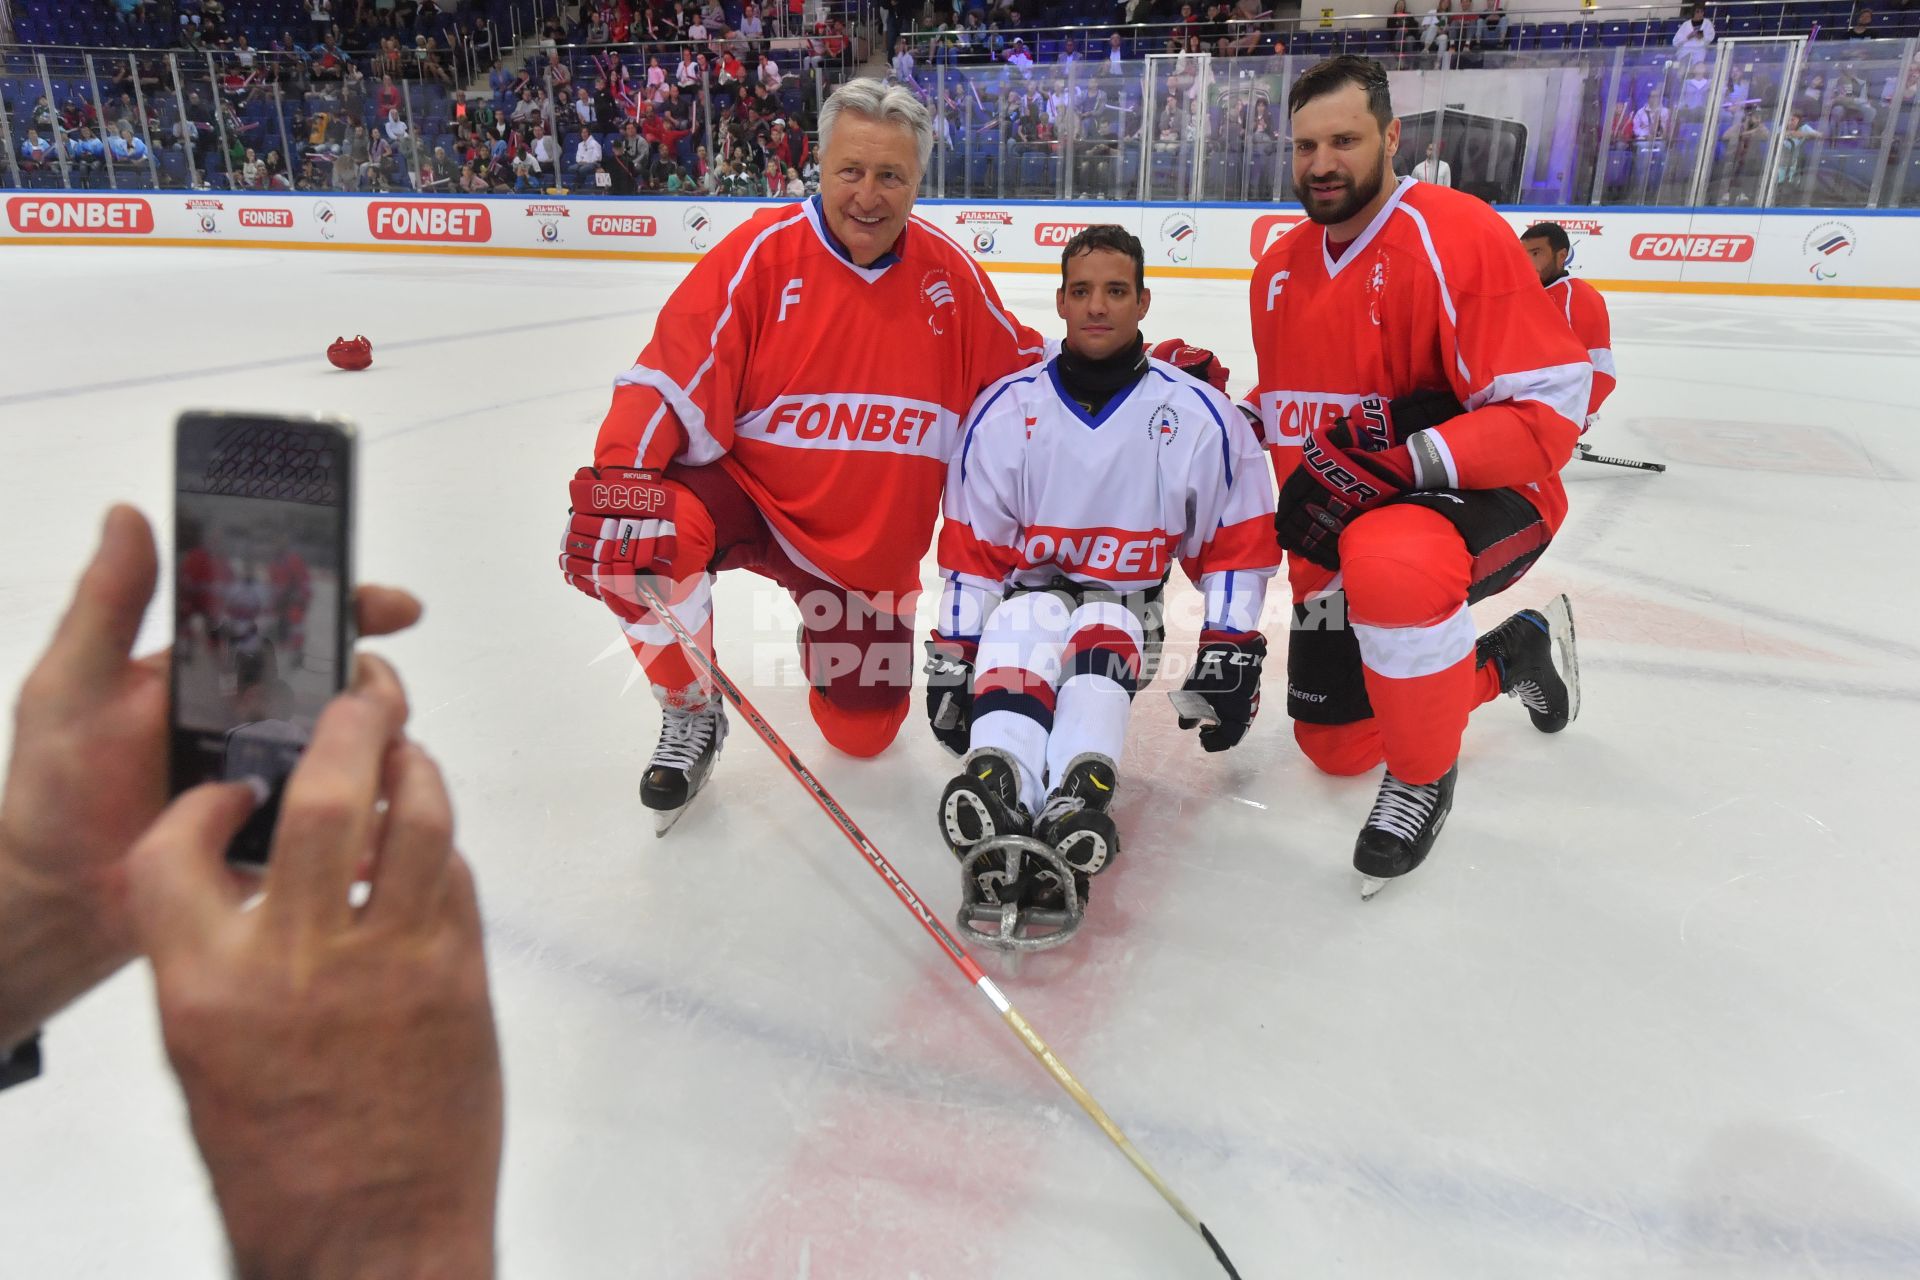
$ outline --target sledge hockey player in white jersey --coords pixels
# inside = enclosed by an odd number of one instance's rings
[[[929,718],[936,737],[966,760],[940,799],[941,832],[964,866],[962,920],[1002,918],[1002,941],[1021,935],[1027,914],[1059,934],[1076,928],[1091,876],[1113,861],[1121,841],[1110,813],[1130,705],[1159,645],[1162,585],[1176,558],[1206,598],[1199,657],[1183,691],[1205,750],[1226,750],[1241,739],[1257,711],[1266,644],[1258,629],[1266,587],[1281,558],[1271,521],[1274,499],[1264,455],[1248,424],[1222,392],[1182,370],[1210,364],[1208,353],[1187,349],[1179,367],[1147,356],[1138,331],[1150,303],[1139,240],[1118,226],[1092,226],[1065,245],[1057,309],[1069,332],[1056,357],[998,381],[977,400],[948,475],[937,556],[944,583],[927,665]]]

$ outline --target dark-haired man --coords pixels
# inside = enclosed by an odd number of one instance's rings
[[[1409,178],[1395,181],[1391,165],[1401,135],[1380,65],[1346,55],[1323,62],[1296,79],[1290,97],[1294,184],[1310,220],[1280,238],[1255,268],[1250,297],[1259,380],[1252,399],[1282,482],[1275,525],[1288,560],[1296,616],[1288,656],[1289,705],[1298,744],[1319,769],[1344,776],[1388,766],[1377,800],[1355,844],[1365,894],[1424,859],[1451,807],[1461,737],[1470,709],[1504,692],[1523,699],[1539,729],[1556,732],[1578,713],[1570,615],[1562,602],[1517,615],[1477,644],[1468,605],[1514,583],[1540,555],[1567,510],[1559,478],[1585,418],[1591,376],[1585,352],[1554,310],[1503,220],[1479,199]]]
[[[967,758],[941,799],[941,833],[963,861],[980,842],[999,835],[1030,835],[1055,849],[1085,895],[1088,877],[1112,862],[1121,841],[1109,814],[1131,703],[1158,642],[1160,590],[1176,558],[1201,591],[1206,609],[1196,664],[1185,686],[1204,750],[1223,751],[1239,742],[1256,713],[1265,642],[1258,629],[1267,581],[1280,564],[1271,522],[1272,494],[1254,433],[1221,391],[1144,351],[1139,328],[1151,305],[1139,240],[1119,226],[1095,225],[1066,244],[1056,305],[1068,333],[1054,359],[999,380],[979,396],[948,474],[938,558],[944,583],[929,669],[928,711],[936,737]],[[968,902],[1046,906],[1063,898],[1057,869],[981,865],[963,888]]]
[[[1529,227],[1521,235],[1521,244],[1554,305],[1563,313],[1570,328],[1586,349],[1592,372],[1591,390],[1582,435],[1616,384],[1615,366],[1610,346],[1610,318],[1604,298],[1592,285],[1569,274],[1567,267],[1572,242],[1562,225],[1544,220]]]

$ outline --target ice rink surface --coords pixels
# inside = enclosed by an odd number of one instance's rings
[[[1468,732],[1454,816],[1425,868],[1363,905],[1348,860],[1377,782],[1318,777],[1292,747],[1275,662],[1265,712],[1238,751],[1209,757],[1176,728],[1160,687],[1141,694],[1118,801],[1127,850],[1097,885],[1087,928],[1069,949],[989,971],[1254,1277],[1910,1277],[1920,1273],[1920,877],[1910,776],[1920,697],[1913,549],[1920,537],[1920,304],[1612,296],[1621,386],[1589,440],[1602,451],[1670,462],[1665,476],[1573,463],[1571,519],[1538,570],[1476,611],[1483,626],[1565,589],[1577,609],[1586,697],[1579,723],[1548,739],[1507,699],[1481,709]],[[641,348],[679,267],[254,251],[5,248],[0,336],[0,685],[11,695],[65,600],[111,498],[168,520],[172,415],[187,405],[336,412],[363,428],[360,578],[408,585],[428,606],[416,632],[379,643],[410,684],[414,733],[445,763],[483,895],[510,1091],[501,1275],[562,1278],[1153,1278],[1217,1276],[1206,1252],[1036,1065],[739,721],[701,804],[658,842],[634,794],[658,717],[607,617],[562,583],[553,565],[570,472],[587,459],[611,380]],[[198,1280],[221,1273],[219,1227],[157,1039],[146,972],[135,966],[50,1027],[46,1079],[0,1096],[0,1274]],[[730,574],[718,589],[720,657],[917,889],[950,915],[959,887],[931,814],[951,765],[914,709],[898,743],[874,763],[835,756],[812,729],[791,654],[794,614],[771,586]],[[1244,391],[1253,373],[1241,283],[1160,280],[1148,332],[1212,345]],[[1051,279],[997,275],[1011,309],[1053,334]],[[329,368],[326,343],[364,331],[376,353],[366,374]],[[172,612],[150,612],[145,643],[165,643]]]

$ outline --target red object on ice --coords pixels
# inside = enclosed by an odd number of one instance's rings
[[[345,370],[362,370],[370,366],[372,358],[370,341],[363,335],[350,340],[340,337],[328,348],[327,355],[332,365]]]

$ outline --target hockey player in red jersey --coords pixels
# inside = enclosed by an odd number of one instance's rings
[[[631,585],[636,574],[667,584],[675,614],[710,646],[712,572],[747,568],[784,586],[802,605],[801,649],[813,717],[829,743],[855,756],[873,756],[890,744],[907,711],[914,666],[911,615],[947,469],[967,409],[983,387],[1042,357],[1044,339],[1006,314],[994,289],[964,251],[910,211],[931,148],[932,118],[910,90],[863,78],[836,89],[821,111],[822,189],[814,199],[759,212],[705,255],[666,302],[648,348],[618,379],[590,467],[576,473],[560,564],[569,581],[614,610],[664,709],[662,736],[642,782],[642,801],[669,823],[704,780],[726,731],[722,707],[663,625],[636,603]]]
[[[311,601],[311,577],[306,561],[289,541],[283,541],[267,570],[272,592],[272,607],[276,617],[276,631],[278,644],[291,656],[289,665],[296,669],[304,662],[306,613]]]
[[[1275,524],[1288,559],[1295,614],[1288,655],[1289,705],[1298,743],[1315,766],[1334,774],[1361,774],[1385,762],[1386,776],[1353,853],[1365,894],[1422,862],[1451,809],[1462,733],[1470,710],[1504,692],[1522,700],[1541,731],[1558,731],[1578,713],[1571,616],[1563,602],[1519,613],[1477,643],[1468,604],[1511,586],[1541,554],[1567,511],[1559,477],[1589,408],[1590,364],[1500,217],[1475,197],[1391,174],[1399,136],[1383,68],[1367,59],[1342,55],[1304,72],[1290,90],[1293,179],[1310,220],[1285,234],[1259,261],[1249,293],[1260,380],[1251,398],[1281,479]]]
[[[1604,298],[1591,284],[1568,273],[1567,267],[1572,245],[1564,228],[1555,222],[1543,221],[1526,228],[1519,239],[1548,295],[1586,351],[1593,372],[1586,418],[1581,425],[1583,435],[1616,384],[1616,372],[1610,341],[1610,318]]]
[[[189,657],[196,646],[196,634],[191,624],[197,617],[201,622],[201,632],[207,639],[210,650],[217,650],[224,613],[225,592],[233,574],[211,535],[204,532],[199,522],[184,517],[181,522],[179,562],[176,585],[176,642]]]
[[[1197,661],[1185,689],[1206,751],[1237,744],[1255,715],[1266,645],[1258,629],[1267,581],[1280,565],[1272,524],[1273,497],[1258,439],[1224,394],[1174,365],[1147,356],[1138,329],[1150,306],[1140,243],[1121,227],[1095,225],[1066,244],[1056,307],[1069,332],[1055,359],[999,380],[976,404],[948,475],[938,558],[944,585],[930,651],[927,711],[936,737],[966,760],[940,799],[941,833],[965,865],[966,919],[1002,923],[1019,939],[1031,924],[1057,938],[1077,925],[1090,876],[1112,863],[1121,845],[1110,806],[1132,700],[1158,651],[1162,586],[1176,559],[1201,591],[1206,608]],[[1210,353],[1185,347],[1196,370],[1213,365]],[[997,839],[1008,836],[1038,840],[1040,850]]]

